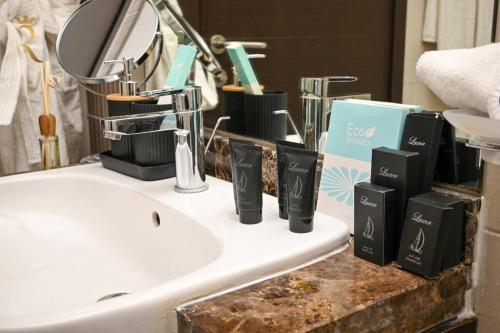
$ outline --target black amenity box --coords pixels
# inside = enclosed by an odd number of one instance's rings
[[[403,150],[417,152],[419,153],[418,172],[420,179],[418,189],[418,193],[422,193],[430,191],[434,177],[437,159],[440,146],[444,120],[442,116],[438,113],[430,112],[422,112],[420,113],[412,113],[407,115],[402,139],[400,148]]]
[[[355,202],[354,207],[354,255],[379,265],[383,266],[395,260],[396,253],[394,246],[394,208],[395,190],[381,186],[364,182],[356,184],[354,190],[354,198]]]
[[[446,242],[449,222],[453,216],[453,209],[448,206],[412,197],[409,201],[401,240],[397,260],[397,265],[407,270],[428,278],[434,278],[438,276],[441,270],[442,261],[447,244]]]
[[[418,153],[392,149],[384,147],[372,149],[371,183],[394,189],[396,190],[394,203],[395,213],[395,247],[397,252],[404,222],[404,216],[406,209],[406,205],[409,198],[415,196],[418,192]]]
[[[416,198],[447,206],[453,209],[452,217],[448,226],[448,234],[446,242],[447,245],[444,253],[442,265],[442,270],[448,269],[458,265],[461,263],[464,255],[465,241],[465,217],[464,202],[457,198],[445,196],[435,192],[428,192],[417,196]]]

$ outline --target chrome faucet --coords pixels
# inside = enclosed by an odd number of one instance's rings
[[[357,77],[349,76],[326,76],[324,77],[302,77],[300,81],[300,87],[302,110],[302,126],[303,142],[306,148],[324,153],[325,140],[328,129],[328,116],[331,110],[331,104],[334,98],[328,96],[328,88],[330,83],[339,82],[353,82],[357,81]]]
[[[181,193],[194,193],[207,190],[208,186],[205,182],[205,149],[203,127],[203,113],[201,108],[202,96],[200,86],[187,86],[182,89],[165,89],[140,93],[144,96],[171,96],[172,110],[122,116],[101,118],[101,122],[104,138],[115,140],[120,140],[122,136],[173,130],[175,134],[176,183],[175,190]],[[151,130],[150,126],[140,126],[145,122],[159,124],[157,128]],[[176,126],[170,125],[174,117]],[[214,134],[220,122],[219,120],[214,130]],[[220,120],[225,120],[230,117],[224,117]],[[211,144],[211,139],[207,145]]]

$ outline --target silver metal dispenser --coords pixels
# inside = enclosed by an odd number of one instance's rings
[[[302,138],[305,145],[306,149],[314,150],[323,153],[326,139],[326,134],[328,130],[328,115],[331,110],[331,103],[334,98],[328,96],[328,84],[334,82],[353,82],[357,81],[357,77],[347,76],[326,76],[324,77],[305,77],[301,78],[300,85],[302,112],[303,136]]]
[[[107,60],[103,63],[108,64],[119,63],[123,63],[124,68],[123,73],[123,79],[119,81],[120,93],[123,96],[127,96],[138,95],[137,82],[132,79],[134,72],[135,67],[134,62],[134,58],[130,57],[126,58],[124,57],[123,59]]]

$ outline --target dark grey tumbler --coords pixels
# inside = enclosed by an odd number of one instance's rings
[[[173,163],[175,162],[174,134],[173,130],[140,134],[133,136],[133,144],[135,159],[135,163],[142,166],[155,166]],[[145,113],[159,111],[166,111],[171,109],[171,105],[163,104],[165,105],[157,104],[157,100],[152,101],[138,102],[131,103],[131,114]],[[158,130],[161,125],[161,121],[155,120],[143,120],[139,125],[141,131],[148,130]]]
[[[130,162],[134,162],[134,150],[132,136],[124,136],[119,140],[111,140],[111,155],[116,158]],[[130,114],[131,106],[132,101],[125,101],[107,100],[108,110],[109,116],[122,116]],[[135,132],[134,128],[126,129],[129,132]]]
[[[264,91],[263,95],[244,94],[244,104],[245,134],[252,137],[264,140],[273,140],[278,139],[285,140],[287,133],[287,122],[286,115],[282,114],[277,115],[273,114],[273,111],[287,109],[287,93],[282,91]]]
[[[225,117],[226,115],[232,117],[224,123],[225,127],[227,131],[233,133],[238,134],[245,135],[244,101],[244,91],[230,90],[223,86],[224,112]]]

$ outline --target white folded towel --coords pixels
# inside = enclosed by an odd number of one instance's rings
[[[445,103],[451,107],[458,108],[473,108],[488,113],[491,119],[500,119],[500,42],[475,48],[425,52],[419,59],[416,66],[417,77],[423,82]]]

